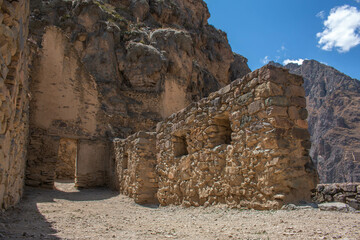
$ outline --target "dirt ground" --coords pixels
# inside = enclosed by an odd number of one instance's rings
[[[353,213],[328,212],[310,208],[297,210],[261,211],[230,209],[223,206],[216,206],[205,208],[196,208],[141,206],[136,204],[129,198],[107,189],[76,190],[71,183],[56,183],[57,190],[50,190],[26,188],[23,201],[14,208],[0,214],[0,239],[123,239],[360,239],[360,214]]]

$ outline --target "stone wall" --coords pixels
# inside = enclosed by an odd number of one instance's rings
[[[66,180],[74,179],[75,178],[76,164],[77,155],[78,141],[77,140],[64,138],[60,139],[58,153],[58,159],[56,163],[56,168],[55,172],[56,176],[57,179]]]
[[[24,173],[26,158],[26,148],[28,132],[28,69],[28,51],[27,46],[29,5],[29,1],[25,0],[12,1],[0,0],[0,101],[0,208],[7,208],[17,203],[20,199],[23,191]]]
[[[336,183],[334,184],[318,184],[313,194],[313,200],[318,203],[331,202],[341,202],[346,203],[350,206],[360,211],[360,183]]]
[[[125,139],[114,139],[115,166],[114,170],[118,178],[119,188],[120,192],[133,198],[134,198],[135,202],[141,204],[153,204],[158,203],[156,196],[158,188],[157,177],[155,168],[156,164],[156,133],[151,133],[139,132]]]
[[[157,140],[158,158],[157,169],[159,176],[159,190],[157,194],[160,204],[167,205],[172,204],[190,206],[208,205],[218,203],[224,203],[233,207],[245,207],[257,209],[276,209],[287,203],[293,203],[303,200],[311,200],[311,190],[316,187],[317,179],[316,172],[313,168],[309,155],[310,143],[306,120],[307,116],[305,94],[302,84],[303,80],[300,76],[289,74],[287,70],[274,67],[268,65],[247,75],[196,103],[192,104],[185,109],[171,116],[165,121],[158,124],[157,129]]]
[[[76,166],[75,179],[75,186],[85,188],[102,186],[106,185],[106,178],[108,166],[107,166],[109,158],[109,149],[108,145],[106,141],[80,140],[78,144],[78,154]]]
[[[157,199],[161,205],[205,206],[220,203],[224,203],[231,207],[242,207],[258,209],[278,209],[284,204],[311,200],[311,190],[315,188],[318,178],[309,156],[310,143],[306,120],[307,116],[306,103],[304,96],[303,80],[300,76],[289,74],[288,70],[268,65],[247,75],[203,99],[172,115],[156,126],[156,150],[154,150],[154,133],[138,133],[126,139],[114,141],[116,173],[119,177],[120,191],[133,198],[140,203],[139,196],[146,188],[139,190],[139,185],[149,188],[144,182],[155,182],[150,191],[155,192],[158,183]],[[151,176],[151,181],[141,179],[145,175]],[[154,164],[155,155],[157,163]]]

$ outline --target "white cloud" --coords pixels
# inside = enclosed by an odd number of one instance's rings
[[[325,11],[319,11],[321,12],[317,13],[316,17],[318,17],[322,19],[326,18],[325,17]],[[359,0],[359,1],[360,1],[360,0]]]
[[[352,48],[360,44],[360,36],[359,32],[360,28],[360,12],[356,7],[352,7],[348,5],[337,7],[331,9],[330,14],[324,22],[324,26],[325,28],[323,32],[319,32],[316,36],[321,39],[319,39],[319,45],[323,50],[330,51],[336,49],[340,52],[347,52]]]
[[[262,60],[261,58],[261,62],[264,64],[266,64],[270,61],[269,56],[265,56]]]
[[[279,53],[283,52],[287,50],[285,46],[283,44],[280,48],[279,50],[278,48],[276,52]]]
[[[292,63],[300,65],[302,65],[302,64],[304,60],[305,59],[290,60],[292,59],[287,59],[283,61],[283,65],[288,65],[286,64]]]
[[[358,3],[360,3],[360,0],[354,0]]]

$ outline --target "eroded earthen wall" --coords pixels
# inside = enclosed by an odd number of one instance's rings
[[[27,67],[28,61],[27,54],[28,50],[26,44],[28,32],[29,1],[25,0],[13,1],[1,0],[0,3],[0,208],[7,208],[15,204],[20,200],[23,190],[25,162],[26,162],[26,148],[28,132],[28,80]]]
[[[115,156],[114,163],[115,168],[114,170],[117,174],[120,192],[133,198],[134,198],[135,202],[141,204],[153,204],[158,202],[156,195],[158,188],[157,177],[155,169],[156,165],[156,132],[151,133],[139,132],[125,139],[115,139],[113,144]]]
[[[259,209],[276,209],[287,203],[311,199],[311,189],[315,188],[317,181],[316,171],[312,167],[309,155],[310,145],[307,121],[306,101],[304,97],[303,80],[300,76],[289,74],[287,70],[270,66],[266,66],[240,79],[181,111],[172,115],[157,126],[157,171],[159,179],[159,189],[157,195],[160,205],[167,205],[171,204],[189,206],[211,205],[217,203],[224,203],[233,207],[243,207]]]

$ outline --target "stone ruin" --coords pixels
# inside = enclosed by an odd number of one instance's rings
[[[156,157],[156,133],[139,132],[125,139],[114,139],[113,163],[114,179],[116,188],[122,193],[127,195],[134,199],[136,203],[143,204],[157,204],[158,202],[156,196],[158,189],[158,177],[156,171],[157,160]]]
[[[331,202],[340,202],[348,204],[351,207],[355,209],[360,210],[360,183],[354,183],[344,183],[322,184],[318,184],[312,195],[314,201],[318,203]]]
[[[135,202],[143,204],[158,202],[162,205],[206,206],[218,203],[226,204],[231,207],[242,207],[258,209],[278,209],[284,204],[311,200],[311,190],[315,188],[317,181],[317,175],[309,156],[310,143],[306,120],[307,116],[305,93],[302,86],[303,80],[300,76],[289,74],[287,70],[266,66],[247,75],[203,99],[172,115],[157,125],[156,132],[148,133],[140,132],[125,139],[114,139],[114,169],[118,188],[120,192],[134,198]]]
[[[0,208],[7,208],[17,203],[20,199],[22,195],[24,182],[27,153],[29,106],[29,102],[28,65],[28,50],[26,42],[28,33],[29,2],[24,0],[14,1],[6,1],[0,0]]]
[[[115,132],[111,124],[124,113],[114,116],[104,110],[104,91],[99,90],[101,86],[85,68],[74,46],[61,29],[52,26],[44,28],[41,48],[33,47],[31,41],[27,42],[29,19],[29,0],[12,1],[0,0],[0,74],[0,208],[6,209],[18,203],[22,195],[24,184],[29,186],[53,188],[55,179],[72,178],[78,187],[110,186],[133,198],[137,203],[146,204],[197,206],[224,203],[232,207],[245,207],[259,209],[276,209],[286,203],[310,200],[311,192],[317,182],[316,172],[312,166],[308,151],[311,146],[307,129],[307,113],[301,77],[289,74],[286,70],[267,66],[253,72],[180,111],[166,118],[171,113],[184,107],[187,100],[169,107],[169,101],[176,102],[173,86],[165,86],[161,97],[149,98],[152,93],[144,92],[144,102],[130,101],[137,106],[128,113],[129,117],[138,110],[141,116],[146,107],[166,109],[165,119],[157,125],[156,132],[139,132],[125,139],[116,139],[112,142],[108,132]],[[138,118],[136,128],[146,129],[154,120]],[[229,74],[230,60],[224,66],[217,68]],[[190,98],[196,100],[209,90],[195,95]],[[131,119],[124,118],[124,124],[130,127]],[[215,59],[210,64],[216,66],[220,60]],[[228,76],[217,74],[228,81]],[[32,63],[30,75],[27,67]],[[227,55],[232,54],[228,46]],[[219,86],[226,85],[224,80]],[[176,50],[171,53],[176,57]],[[180,95],[189,94],[184,91]]]

